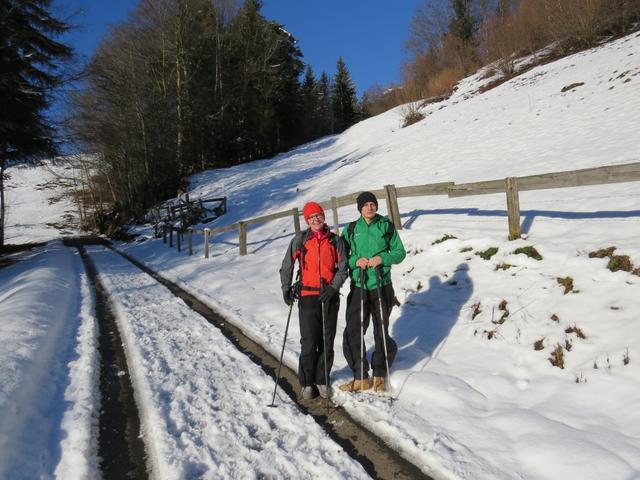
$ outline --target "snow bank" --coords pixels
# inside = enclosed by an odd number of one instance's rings
[[[22,261],[0,270],[0,319],[0,390],[0,478],[25,479],[52,477],[57,464],[62,459],[58,478],[83,477],[95,475],[96,461],[95,428],[96,396],[96,375],[95,328],[85,279],[80,276],[82,269],[78,256],[59,242],[55,242],[23,255]]]

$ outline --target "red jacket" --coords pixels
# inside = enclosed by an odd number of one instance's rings
[[[348,257],[344,240],[332,233],[325,224],[321,231],[314,233],[309,229],[296,235],[292,240],[286,253],[280,271],[282,288],[285,292],[290,288],[293,270],[297,260],[300,266],[301,296],[318,295],[322,285],[331,285],[338,291],[348,276],[347,267]]]

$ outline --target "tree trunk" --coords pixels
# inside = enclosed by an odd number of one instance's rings
[[[187,17],[186,5],[182,2],[178,6],[178,10],[176,22],[174,30],[176,48],[175,55],[175,68],[176,108],[177,122],[176,153],[178,168],[178,174],[183,175],[185,171],[184,165],[184,135],[185,119],[184,102],[186,98],[186,86],[187,82],[186,75],[186,55],[184,42],[186,17]]]
[[[4,179],[4,175],[6,167],[6,145],[4,145],[2,150],[2,154],[0,158],[0,248],[4,247],[5,235],[5,198]]]

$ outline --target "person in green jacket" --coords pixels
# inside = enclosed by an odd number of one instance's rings
[[[346,325],[343,338],[343,349],[344,355],[354,375],[354,379],[339,388],[344,391],[362,391],[373,387],[375,391],[384,391],[387,387],[388,368],[392,365],[398,347],[388,333],[388,319],[395,297],[391,279],[391,266],[402,262],[407,254],[396,229],[390,220],[377,214],[378,204],[376,197],[370,192],[363,192],[357,198],[357,205],[361,217],[344,230],[343,237],[350,247],[349,262],[352,279],[352,288],[347,299]],[[373,315],[375,348],[371,362],[373,370],[373,386],[369,377],[369,365],[364,344],[364,335],[368,326]],[[384,339],[386,339],[387,355],[385,359]],[[381,317],[381,301],[383,318]]]

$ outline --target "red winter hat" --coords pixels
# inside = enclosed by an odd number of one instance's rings
[[[325,215],[324,212],[323,208],[317,203],[313,202],[309,202],[304,206],[303,211],[303,215],[306,221],[308,221],[309,217],[314,214],[320,214],[323,216]]]

